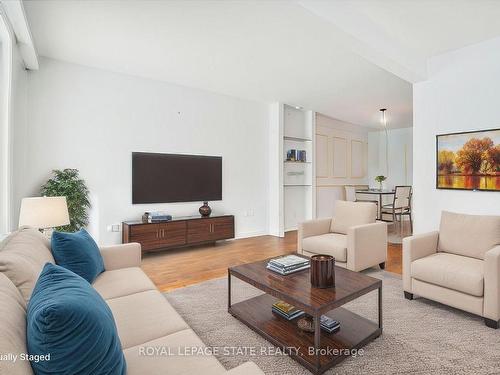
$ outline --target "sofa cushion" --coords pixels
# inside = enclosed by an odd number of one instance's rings
[[[483,296],[484,289],[483,284],[484,284],[483,261],[476,259],[453,254],[443,253],[436,253],[431,255],[417,260],[411,263],[411,276],[418,280],[455,290],[475,296]]]
[[[205,345],[191,329],[185,329],[124,350],[125,357],[128,365],[128,375],[163,375],[167,374],[184,375],[200,374],[207,375],[220,375],[226,372],[224,368],[214,356],[203,353],[196,352],[191,355],[183,354],[182,350],[193,348],[205,348]],[[165,354],[170,349],[171,355]]]
[[[156,290],[155,286],[152,282],[140,268],[136,267],[129,267],[131,268],[126,268],[102,272],[96,279],[92,285],[105,300],[113,298],[121,297],[149,290]]]
[[[90,283],[93,283],[97,276],[104,271],[104,264],[98,246],[90,235],[84,228],[79,231],[74,233],[59,232],[55,231],[52,236],[51,245],[52,253],[56,263],[61,266],[72,271],[86,280]]]
[[[326,234],[304,238],[302,242],[302,249],[308,252],[316,254],[323,254],[330,255],[335,257],[336,261],[343,262],[347,262],[347,236],[343,234],[333,233]]]
[[[172,307],[161,293],[156,290],[152,290],[107,300],[115,319],[123,349],[138,345],[181,330],[189,328],[189,327],[176,311]]]
[[[36,282],[43,268],[46,263],[54,263],[54,259],[51,252],[48,239],[36,229],[32,228],[23,227],[10,235],[0,243],[0,272],[4,273],[13,283],[19,290],[26,303],[30,297]]]
[[[10,353],[18,356],[23,353],[27,353],[26,340],[26,305],[24,300],[18,289],[5,275],[0,273],[0,315],[1,319],[0,330],[0,354],[5,355]],[[19,375],[28,375],[33,373],[29,362],[18,359],[17,361],[7,360],[0,360],[0,374]]]
[[[44,268],[37,282],[28,306],[27,315],[27,338],[28,354],[33,355],[50,355],[49,360],[31,362],[35,374],[91,374],[124,375],[126,371],[126,365],[115,323],[111,311],[106,303],[87,281],[69,270],[59,266],[48,263]]]
[[[354,226],[373,223],[376,221],[377,211],[377,207],[374,203],[368,202],[350,202],[337,200],[335,203],[334,219],[333,217],[330,230],[335,233],[346,234],[349,228]]]
[[[500,216],[472,215],[461,214],[443,211],[441,217],[440,229],[439,234],[438,251],[467,256],[479,259],[484,259],[485,253],[497,245],[500,245]]]

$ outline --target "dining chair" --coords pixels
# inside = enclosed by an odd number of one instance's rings
[[[378,202],[375,200],[369,200],[357,199],[356,190],[356,186],[350,185],[346,185],[344,186],[345,190],[345,193],[346,201],[357,202],[367,202],[374,203],[378,206]]]
[[[410,230],[413,234],[412,213],[411,203],[412,195],[412,186],[396,186],[394,194],[393,202],[382,206],[381,211],[382,215],[385,214],[390,214],[393,219],[393,223],[396,224],[399,216],[400,229],[401,231],[402,224],[402,220],[403,216],[408,216],[410,223]]]

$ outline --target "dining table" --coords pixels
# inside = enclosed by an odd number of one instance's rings
[[[365,194],[374,195],[378,196],[378,220],[382,220],[382,203],[383,196],[393,195],[395,194],[395,190],[383,189],[356,189],[356,194]]]

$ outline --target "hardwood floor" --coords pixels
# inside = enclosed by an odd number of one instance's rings
[[[386,271],[398,274],[402,274],[402,244],[396,244],[388,243],[387,259],[385,271]]]
[[[297,232],[288,232],[284,239],[272,236],[265,236],[221,242],[214,245],[193,247],[143,255],[142,268],[161,291],[166,291],[203,282],[212,279],[226,276],[228,267],[260,260],[289,253],[296,252]],[[388,244],[388,259],[386,263],[386,272],[401,273],[401,245]]]

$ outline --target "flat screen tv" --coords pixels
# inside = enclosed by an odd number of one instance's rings
[[[132,152],[132,204],[210,201],[222,200],[222,157],[154,153]]]
[[[500,191],[500,129],[487,130],[455,133],[436,135],[436,188],[441,189],[475,190],[480,191]]]

